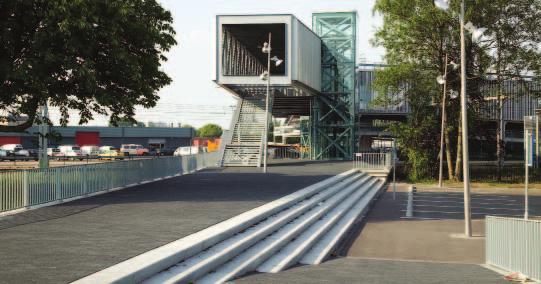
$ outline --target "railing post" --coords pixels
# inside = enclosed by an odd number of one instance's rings
[[[28,170],[24,170],[23,173],[23,191],[24,207],[29,207],[30,203],[29,181],[28,176]]]
[[[56,200],[60,200],[62,199],[61,188],[61,182],[60,175],[59,171],[63,169],[55,169],[53,170],[52,171],[54,176],[55,182],[55,198]]]
[[[84,195],[87,195],[88,193],[87,174],[86,166],[82,166],[81,171],[80,171],[82,175],[83,187],[83,191]]]

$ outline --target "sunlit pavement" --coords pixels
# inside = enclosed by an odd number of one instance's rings
[[[360,222],[355,230],[336,252],[335,258],[317,266],[304,266],[295,268],[276,274],[258,274],[244,277],[234,282],[241,283],[507,283],[500,275],[481,266],[485,261],[484,234],[484,215],[522,216],[523,210],[523,198],[521,189],[474,189],[472,195],[473,237],[468,239],[463,237],[464,228],[462,194],[460,189],[441,189],[430,187],[419,188],[414,197],[414,218],[406,218],[407,192],[409,185],[399,184],[396,199],[393,199],[392,187],[380,199],[369,213],[364,223]],[[539,193],[535,190],[530,199],[531,206],[530,215],[540,215],[541,201]]]
[[[173,241],[312,184],[351,168],[351,162],[318,162],[282,161],[273,163],[268,174],[262,174],[260,168],[216,168],[106,194],[50,207],[43,208],[0,219],[0,264],[4,269],[0,269],[0,283],[63,283],[75,280],[157,247]]]

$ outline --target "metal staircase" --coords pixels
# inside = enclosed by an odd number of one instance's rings
[[[238,113],[231,137],[231,140],[226,144],[222,161],[222,166],[235,166],[258,167],[261,165],[261,159],[263,148],[265,128],[265,99],[257,97],[242,98],[239,107],[240,109]]]

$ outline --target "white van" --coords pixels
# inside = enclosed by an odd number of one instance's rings
[[[57,148],[59,149],[61,154],[64,154],[61,156],[72,158],[78,158],[81,160],[83,159],[81,149],[79,146],[75,145],[62,145]]]
[[[184,156],[189,155],[198,154],[199,150],[199,147],[195,146],[185,146],[183,147],[179,147],[175,150],[174,155],[175,156]]]
[[[87,145],[80,147],[82,155],[85,156],[97,156],[100,152],[100,147],[93,145]]]
[[[8,153],[12,153],[14,155],[20,156],[24,156],[28,157],[29,156],[29,152],[26,150],[24,150],[22,145],[20,144],[5,144],[0,147],[1,150],[4,150],[8,152]]]

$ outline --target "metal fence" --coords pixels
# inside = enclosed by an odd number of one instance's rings
[[[275,148],[270,148],[269,151],[269,158],[272,159],[300,159],[301,157],[301,150],[297,147],[277,147]]]
[[[189,156],[173,157],[164,157],[140,160],[130,160],[107,163],[60,167],[44,169],[19,170],[0,172],[0,212],[8,211],[83,196],[95,193],[167,177],[189,173],[207,167],[215,165],[219,157],[219,152],[203,153]]]
[[[541,220],[527,220],[515,218],[511,218],[488,216],[486,218],[486,263],[512,272],[520,272],[532,280],[541,281]]]
[[[355,153],[353,159],[353,167],[357,169],[369,169],[374,170],[383,169],[387,169],[387,170],[392,168],[392,152],[385,152],[383,153]]]

